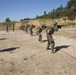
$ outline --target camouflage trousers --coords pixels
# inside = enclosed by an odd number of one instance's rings
[[[38,33],[38,41],[42,42],[42,37],[41,33]]]
[[[25,28],[25,32],[28,33],[28,28]]]
[[[52,35],[48,34],[46,35],[48,43],[47,44],[47,51],[49,48],[51,44],[51,49],[53,52],[55,45],[55,43],[53,38]]]
[[[32,30],[29,30],[30,32],[31,37],[33,35],[33,31]]]

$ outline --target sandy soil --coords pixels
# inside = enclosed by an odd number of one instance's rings
[[[55,48],[56,48],[59,50],[55,53],[51,53],[51,50],[46,50],[47,42],[48,41],[46,41],[42,43],[38,42],[38,36],[30,36],[30,35],[25,33],[25,32],[17,30],[15,32],[9,31],[11,32],[7,33],[4,31],[0,31],[0,75],[76,75],[76,28],[63,28],[61,29],[53,35],[55,42]],[[42,33],[43,36],[43,40],[46,40],[46,36],[45,32]]]

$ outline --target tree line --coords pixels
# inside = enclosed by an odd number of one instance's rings
[[[52,10],[51,12],[46,13],[46,11],[43,12],[45,13],[41,16],[38,16],[37,14],[36,19],[40,18],[38,19],[56,19],[60,18],[65,17],[67,16],[69,20],[74,20],[76,15],[76,0],[69,0],[67,3],[67,4],[64,8],[61,4],[60,7],[57,8]]]

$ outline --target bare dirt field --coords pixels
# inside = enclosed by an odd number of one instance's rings
[[[55,53],[51,53],[51,50],[46,50],[47,42],[48,41],[46,41],[42,43],[38,42],[38,37],[39,36],[35,35],[35,30],[34,33],[35,36],[30,36],[30,35],[25,33],[25,32],[18,30],[14,31],[16,32],[9,31],[11,32],[7,33],[4,31],[0,31],[0,75],[76,75],[76,28],[72,27],[73,28],[63,28],[61,29],[53,35],[55,42],[55,47],[58,51]],[[43,40],[46,40],[46,34],[44,31],[42,34],[43,36]]]

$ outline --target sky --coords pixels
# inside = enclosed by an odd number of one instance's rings
[[[21,19],[28,18],[34,18],[38,15],[39,16],[44,14],[44,11],[46,11],[46,13],[53,11],[51,10],[58,8],[61,4],[64,8],[67,4],[67,2],[70,0],[0,0],[0,22],[5,22],[5,19],[8,18],[12,21],[16,20],[14,21],[20,21]]]

